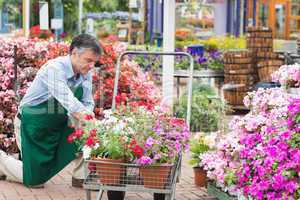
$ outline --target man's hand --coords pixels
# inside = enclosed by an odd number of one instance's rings
[[[73,120],[73,125],[76,127],[82,127],[83,123],[86,118],[87,114],[90,118],[90,116],[94,119],[95,116],[94,113],[80,112],[75,112],[70,115],[76,120]]]

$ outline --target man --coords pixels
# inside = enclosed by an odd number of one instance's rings
[[[15,121],[15,131],[18,145],[21,151],[22,161],[14,159],[0,149],[0,177],[5,175],[7,180],[19,182],[29,187],[42,185],[55,175],[74,159],[76,154],[76,148],[73,144],[69,144],[66,138],[73,130],[69,125],[69,118],[73,118],[80,123],[86,113],[93,113],[94,103],[92,93],[92,74],[91,70],[99,59],[102,51],[101,47],[97,39],[92,36],[85,34],[81,34],[74,38],[71,44],[69,55],[51,60],[42,66],[21,102],[19,107],[19,111]],[[78,162],[72,177],[78,179],[83,179],[83,173],[78,171],[82,168],[82,162]],[[17,127],[20,127],[20,134]]]

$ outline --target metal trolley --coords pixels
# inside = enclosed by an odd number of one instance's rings
[[[97,200],[101,200],[103,195],[104,191],[122,191],[139,192],[158,193],[165,194],[165,200],[171,200],[175,199],[175,195],[176,183],[181,171],[181,153],[173,166],[165,166],[162,168],[159,166],[154,166],[151,168],[135,164],[130,164],[120,160],[115,163],[108,162],[104,160],[84,160],[85,178],[83,186],[86,191],[87,200],[91,200],[91,190],[98,190]],[[125,55],[150,55],[187,56],[190,61],[188,92],[187,115],[186,119],[188,124],[190,123],[192,92],[193,70],[194,67],[193,58],[190,54],[183,52],[142,52],[127,51],[120,55],[117,61],[113,95],[112,110],[115,110],[115,104],[116,106],[115,98],[117,95],[118,82],[120,74],[121,60]],[[143,172],[148,169],[147,173]]]

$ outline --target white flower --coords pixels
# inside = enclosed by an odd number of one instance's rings
[[[122,121],[119,122],[119,123],[115,125],[114,130],[114,131],[118,132],[123,131],[123,129],[127,126],[125,125],[127,124]]]
[[[83,154],[83,158],[86,159],[88,159],[90,156],[92,150],[93,149],[88,146],[86,144],[82,149]]]
[[[112,116],[112,111],[110,108],[109,110],[105,110],[103,111],[105,119],[106,118],[110,118],[111,114]]]

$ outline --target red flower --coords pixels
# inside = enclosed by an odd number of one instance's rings
[[[94,146],[95,140],[91,137],[89,137],[86,141],[86,145],[90,147],[93,147]]]
[[[135,140],[134,140],[130,143],[129,148],[133,151],[134,155],[134,156],[139,158],[143,156],[143,149],[137,144]]]
[[[94,117],[92,115],[88,115],[88,114],[84,116],[84,119],[88,121],[93,119]]]
[[[75,135],[71,134],[67,137],[67,141],[70,143],[73,143],[74,141],[74,136]]]
[[[94,129],[90,131],[90,136],[92,137],[96,137],[97,130],[95,129]]]

